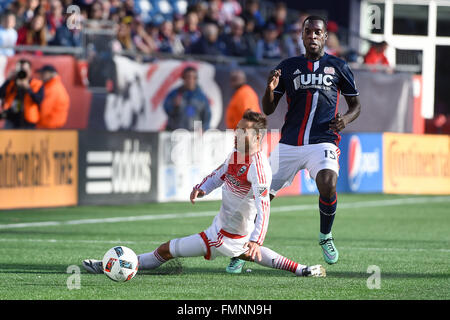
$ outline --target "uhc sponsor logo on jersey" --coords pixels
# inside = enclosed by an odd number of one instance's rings
[[[348,181],[351,191],[358,191],[362,180],[364,176],[369,176],[379,171],[380,169],[379,162],[380,164],[380,153],[379,149],[376,149],[372,152],[363,152],[362,145],[360,140],[358,136],[354,135],[350,138],[348,153]]]
[[[307,74],[302,74],[297,76],[293,81],[295,90],[302,89],[308,89],[312,88],[329,90],[333,84],[332,79],[333,81],[333,74],[323,74],[309,73]]]

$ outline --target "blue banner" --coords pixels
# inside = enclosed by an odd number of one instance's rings
[[[359,133],[357,134],[344,134],[339,146],[341,150],[340,161],[340,175],[338,180],[337,189],[338,192],[368,193],[375,192],[383,192],[383,160],[382,133]]]

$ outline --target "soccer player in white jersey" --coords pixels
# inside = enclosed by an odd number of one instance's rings
[[[252,261],[266,267],[289,271],[298,276],[309,276],[322,277],[326,275],[325,270],[321,265],[309,266],[292,261],[268,248],[263,246],[268,227],[270,211],[270,200],[269,195],[272,173],[267,157],[260,151],[261,142],[266,130],[266,118],[261,114],[248,110],[238,124],[235,139],[235,149],[225,161],[199,184],[194,187],[190,195],[190,200],[194,204],[196,199],[205,196],[215,189],[222,186],[222,205],[211,226],[202,232],[182,238],[174,239],[162,244],[158,248],[151,252],[138,255],[139,269],[144,270],[157,268],[169,260],[178,257],[195,257],[202,256],[209,261],[219,256],[238,257],[243,260]],[[83,265],[88,272],[95,273],[103,273],[101,261],[88,259],[83,261]]]

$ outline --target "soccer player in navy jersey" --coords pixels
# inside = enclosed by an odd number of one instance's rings
[[[310,16],[304,21],[302,37],[307,54],[285,59],[270,73],[265,93],[262,100],[263,110],[266,115],[273,114],[281,97],[286,94],[288,108],[279,143],[269,158],[273,173],[270,193],[271,201],[279,190],[291,184],[296,174],[303,169],[307,169],[311,177],[315,180],[319,193],[320,230],[319,241],[325,261],[330,265],[338,261],[339,255],[333,240],[331,231],[337,206],[336,187],[339,169],[338,159],[340,153],[339,146],[340,136],[339,132],[358,117],[361,107],[353,75],[349,67],[345,61],[324,52],[324,48],[327,37],[326,21],[320,16]],[[227,272],[238,273],[244,262],[234,259],[227,268]],[[349,109],[342,115],[337,113],[340,93],[346,100]]]

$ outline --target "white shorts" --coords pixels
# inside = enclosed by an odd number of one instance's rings
[[[275,195],[281,189],[290,185],[298,172],[303,169],[307,169],[311,177],[315,180],[318,172],[324,169],[329,169],[339,174],[339,162],[340,149],[335,145],[331,143],[323,143],[300,146],[295,146],[279,143],[271,153],[269,159],[273,174],[270,194]]]
[[[182,238],[174,239],[170,241],[170,252],[173,257],[191,257],[204,256],[205,259],[212,260],[218,256],[237,257],[246,252],[249,248],[244,248],[244,244],[249,240],[250,235],[242,236],[228,233],[222,229],[218,220],[218,216],[216,216],[211,226],[203,232]]]
[[[218,256],[237,257],[241,255],[246,252],[249,248],[244,248],[244,244],[249,241],[250,235],[239,235],[231,234],[227,232],[222,229],[218,220],[218,216],[216,216],[211,226],[207,229],[199,234],[203,240],[205,244],[207,252],[204,257],[208,260],[213,260]]]

